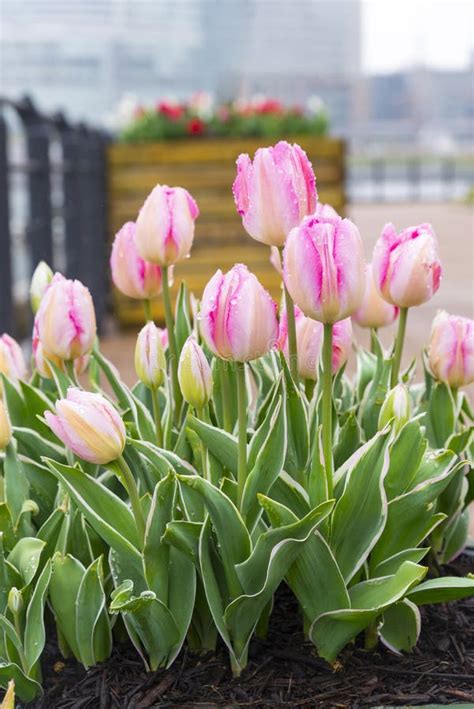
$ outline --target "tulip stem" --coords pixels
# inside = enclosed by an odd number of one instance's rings
[[[297,342],[296,331],[295,310],[293,300],[284,283],[285,305],[287,317],[288,339],[288,348],[290,371],[297,387],[299,384],[298,364],[297,353]],[[280,247],[280,255],[281,261],[283,264],[283,247]]]
[[[209,468],[208,454],[206,446],[202,438],[200,441],[201,454],[202,462],[202,468],[203,478],[211,483]],[[199,419],[207,423],[208,416],[207,416],[205,407],[194,411]]]
[[[155,422],[156,432],[157,445],[161,448],[163,447],[163,431],[161,418],[161,414],[159,402],[159,393],[158,388],[154,387],[151,389],[151,393],[153,408],[153,413]]]
[[[333,495],[333,453],[332,449],[333,445],[332,424],[332,353],[333,323],[324,323],[324,332],[322,358],[322,441],[327,485],[328,499],[331,499]],[[317,450],[318,446],[314,445],[314,450],[317,455]]]
[[[227,367],[231,365],[225,360],[218,359],[218,363],[220,378],[223,415],[224,430],[228,432],[232,432],[231,400],[228,374]]]
[[[149,299],[144,299],[143,302],[146,323],[154,321],[153,320],[151,302]]]
[[[247,473],[247,422],[245,364],[243,362],[236,362],[237,372],[238,415],[238,496],[237,494],[238,507],[240,510]]]
[[[408,308],[400,308],[399,321],[397,334],[395,342],[395,345],[391,375],[391,388],[393,389],[398,382],[399,373],[405,336],[408,311]]]
[[[121,455],[117,460],[117,470],[121,481],[128,493],[136,525],[141,548],[143,548],[145,533],[145,521],[141,504],[138,490],[135,479],[124,457]]]
[[[169,280],[168,266],[163,266],[163,279],[162,277],[163,298],[165,313],[165,318],[168,336],[169,354],[169,358],[171,366],[172,386],[174,405],[174,418],[176,424],[179,420],[179,415],[182,403],[182,397],[178,379],[178,368],[177,347],[174,326],[174,321],[171,304],[169,289]]]

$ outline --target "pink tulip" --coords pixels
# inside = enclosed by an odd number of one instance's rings
[[[8,378],[15,382],[21,379],[26,379],[27,371],[25,360],[20,345],[12,337],[7,334],[0,335],[0,374],[4,374]]]
[[[136,244],[138,252],[142,258],[151,263],[163,266],[168,266],[183,260],[188,256],[193,243],[195,226],[194,222],[200,213],[198,207],[192,196],[184,189],[180,187],[171,188],[165,185],[157,185],[148,196],[139,213],[136,225]]]
[[[381,296],[388,302],[403,308],[419,305],[429,300],[438,290],[442,273],[442,269],[438,253],[436,236],[430,224],[422,224],[416,227],[408,227],[398,235],[393,224],[386,224],[375,246],[372,262],[374,279]]]
[[[62,277],[55,277],[46,291],[37,314],[38,336],[45,351],[63,360],[72,360],[90,353],[92,349],[96,335],[96,322],[93,302],[89,291],[79,280],[68,280]]]
[[[380,295],[376,287],[373,276],[372,265],[368,263],[366,274],[366,280],[364,296],[360,306],[353,315],[353,319],[360,327],[369,328],[378,328],[389,325],[395,321],[398,315],[399,308],[386,302]]]
[[[252,163],[248,154],[241,154],[237,161],[237,175],[233,185],[234,198],[239,213],[242,217],[244,227],[252,238],[269,245],[282,247],[290,230],[298,225],[304,217],[312,213],[316,207],[317,194],[315,179],[311,164],[306,155],[298,144],[291,145],[283,140],[272,147],[257,149]]]
[[[324,219],[328,217],[331,218],[338,218],[339,216],[338,212],[329,204],[325,203],[318,202],[314,211],[314,212],[311,216],[319,217]]]
[[[278,336],[278,324],[276,316],[276,305],[255,276],[243,264],[237,264],[225,275],[219,269],[205,287],[201,303],[201,327],[202,335],[209,349],[220,358],[241,362],[249,361],[265,355],[276,343]]]
[[[304,379],[317,379],[322,347],[324,329],[322,323],[305,316],[299,308],[295,307],[297,346],[298,370],[299,376]],[[332,353],[332,370],[335,374],[346,362],[350,353],[352,341],[352,326],[350,317],[335,323],[333,328]],[[284,310],[280,317],[280,324],[278,345],[288,361],[289,359],[287,314]]]
[[[305,218],[300,226],[290,232],[285,246],[283,258],[283,275],[285,284],[294,301],[307,316],[325,323],[332,323],[350,316],[359,306],[363,296],[365,284],[365,265],[361,237],[356,227],[350,220],[337,217],[316,217]]]
[[[134,222],[127,222],[116,235],[112,248],[110,263],[113,281],[118,290],[130,298],[149,300],[158,297],[162,290],[162,271],[160,266],[145,261],[138,253],[136,243],[136,226]]]
[[[39,337],[37,318],[35,318],[33,330],[32,343],[32,351],[34,366],[41,377],[49,379],[53,377],[53,373],[50,366],[49,362],[53,363],[60,369],[65,372],[66,368],[63,360],[56,356],[45,352]],[[84,355],[73,360],[75,374],[80,375],[86,370],[90,359],[89,355]]]
[[[77,388],[69,388],[65,399],[57,400],[55,406],[55,414],[49,411],[44,414],[47,423],[59,439],[76,455],[86,461],[101,465],[105,464],[117,459],[121,454],[125,446],[126,432],[124,424],[119,414],[110,402],[103,395],[83,391]]]
[[[429,349],[429,362],[432,373],[438,379],[455,388],[474,382],[474,320],[459,316],[452,315],[440,310],[433,321]]]

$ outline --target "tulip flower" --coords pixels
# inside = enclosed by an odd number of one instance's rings
[[[43,296],[52,280],[54,275],[51,269],[45,261],[41,261],[37,266],[33,274],[30,286],[30,302],[33,313],[36,314]]]
[[[378,425],[379,430],[383,429],[392,419],[396,433],[410,420],[412,407],[409,393],[406,387],[402,384],[398,384],[389,392],[384,402],[380,411]]]
[[[429,300],[438,290],[442,273],[442,269],[438,253],[436,236],[430,224],[425,223],[415,227],[408,227],[398,235],[392,223],[385,226],[374,248],[372,263],[374,280],[381,296],[388,302],[400,308],[400,318],[394,353],[391,377],[391,386],[394,387],[398,379],[406,327],[408,308],[419,305]]]
[[[289,232],[300,223],[305,216],[312,214],[316,207],[317,196],[315,179],[311,164],[306,155],[298,144],[291,145],[283,140],[272,147],[257,149],[252,163],[248,154],[241,154],[237,161],[237,175],[233,185],[234,198],[239,213],[242,217],[244,228],[256,240],[271,246],[283,246]]]
[[[93,302],[89,291],[79,280],[68,280],[61,277],[56,280],[56,275],[45,293],[37,314],[38,336],[45,351],[65,361],[70,361],[82,356],[89,354],[92,349],[96,334],[96,322]]]
[[[181,261],[187,257],[191,249],[194,237],[195,221],[199,214],[199,210],[195,201],[187,191],[180,187],[171,188],[165,185],[157,185],[148,196],[140,211],[136,224],[136,244],[139,255],[146,261],[166,267]]]
[[[433,322],[429,347],[429,365],[434,376],[439,380],[444,382],[454,389],[474,382],[474,320],[459,316],[451,315],[444,311],[439,311]]]
[[[137,376],[142,383],[148,388],[155,389],[159,387],[163,384],[166,367],[166,362],[163,345],[163,339],[162,330],[155,326],[154,322],[149,322],[143,327],[138,336],[135,351],[135,368]]]
[[[76,455],[86,461],[100,465],[109,465],[121,480],[129,495],[140,541],[143,545],[145,523],[139,495],[134,477],[122,454],[125,446],[126,438],[126,429],[120,416],[114,407],[103,395],[83,391],[77,388],[69,388],[66,397],[55,402],[55,413],[47,410],[44,415],[47,423],[58,438]]]
[[[283,273],[285,283],[294,301],[307,316],[325,323],[333,323],[352,315],[357,309],[362,301],[365,284],[365,265],[361,237],[356,227],[350,220],[337,217],[316,217],[303,220],[302,224],[290,232],[283,254]]]
[[[298,345],[298,368],[300,377],[304,379],[316,380],[318,375],[318,366],[321,355],[324,328],[321,323],[305,316],[299,308],[295,308],[297,341]],[[352,341],[352,323],[349,317],[334,324],[333,330],[332,353],[332,371],[334,375],[345,363],[350,353]],[[280,319],[280,325],[278,346],[283,352],[287,360],[289,359],[288,340],[288,329],[286,311],[282,312]]]
[[[41,377],[48,379],[52,379],[53,375],[49,362],[54,363],[60,370],[65,371],[65,364],[63,360],[52,354],[45,352],[39,336],[37,318],[35,318],[32,339],[32,352],[34,365]],[[76,376],[82,374],[87,368],[90,359],[89,355],[84,355],[73,360],[74,372]]]
[[[9,415],[7,409],[6,404],[0,397],[0,452],[6,449],[10,442],[12,437],[12,428]]]
[[[399,312],[399,308],[389,303],[381,297],[376,287],[372,271],[372,265],[368,263],[366,274],[366,279],[364,295],[360,305],[353,315],[353,319],[360,327],[377,329],[389,325],[395,321]]]
[[[237,264],[225,275],[219,269],[206,286],[201,300],[201,329],[204,340],[211,351],[220,358],[241,362],[249,361],[263,356],[274,346],[278,338],[278,324],[276,316],[276,305],[255,276],[243,264]]]
[[[178,369],[178,376],[180,385],[184,400],[191,406],[198,411],[202,410],[212,396],[213,384],[211,369],[204,353],[194,337],[190,336],[186,341],[181,352]]]
[[[138,252],[136,242],[136,226],[134,222],[127,222],[116,234],[112,248],[110,263],[113,282],[117,289],[130,298],[148,300],[158,297],[162,291],[162,270],[159,265],[153,264],[144,260]]]
[[[15,382],[26,377],[27,371],[25,360],[20,345],[10,336],[4,333],[0,338],[0,374],[2,373],[8,378]]]

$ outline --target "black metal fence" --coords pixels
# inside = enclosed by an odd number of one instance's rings
[[[18,102],[0,98],[0,332],[7,331],[21,337],[31,323],[25,314],[29,282],[32,272],[40,260],[44,260],[55,270],[59,270],[71,278],[78,278],[88,286],[94,299],[99,324],[105,312],[107,291],[106,244],[106,196],[105,153],[108,137],[105,133],[84,124],[72,124],[61,114],[46,116],[39,112],[28,98]]]

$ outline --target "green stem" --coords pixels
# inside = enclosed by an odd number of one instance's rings
[[[240,510],[247,473],[247,422],[246,397],[245,364],[242,362],[237,362],[237,382],[238,404],[238,495],[237,497],[239,510]]]
[[[316,384],[316,381],[311,379],[306,379],[304,383],[306,397],[309,403],[312,400]]]
[[[200,443],[202,462],[202,471],[204,479],[211,482],[208,457],[206,445],[201,438]],[[204,408],[202,409],[196,410],[196,414],[199,419],[206,422],[206,413]]]
[[[151,302],[149,299],[144,299],[143,302],[144,309],[145,315],[145,319],[147,323],[153,321]]]
[[[159,394],[158,390],[155,386],[151,391],[154,418],[155,422],[156,432],[157,445],[161,448],[163,447],[163,430],[162,425],[160,408],[159,401]]]
[[[128,493],[137,529],[140,546],[143,548],[145,533],[145,521],[136,482],[132,473],[127,463],[122,455],[117,460],[117,470],[121,481]]]
[[[332,423],[332,348],[333,326],[331,323],[324,323],[324,333],[322,358],[322,434],[323,452],[327,483],[328,498],[331,499],[333,495],[333,476]],[[313,448],[316,450],[317,446]]]
[[[284,283],[285,304],[287,317],[288,339],[288,347],[290,370],[295,383],[298,387],[299,381],[297,351],[296,325],[294,304],[290,294],[287,289]],[[280,255],[281,261],[283,264],[283,247],[280,247]]]
[[[371,328],[370,331],[370,349],[371,353],[375,354],[376,350],[375,345],[375,339],[377,336],[378,332],[378,328]]]
[[[165,313],[165,318],[168,336],[169,352],[169,357],[171,368],[174,409],[174,418],[176,424],[179,420],[179,416],[182,403],[182,396],[178,379],[178,370],[177,347],[174,326],[174,321],[171,304],[169,289],[169,283],[168,266],[163,266],[163,276],[162,280],[163,286],[163,298]]]
[[[230,389],[227,368],[230,364],[225,360],[218,360],[218,363],[220,378],[222,402],[224,430],[228,432],[232,432],[232,423],[231,408],[230,404],[231,400]]]
[[[378,643],[378,626],[377,621],[372,622],[365,630],[365,639],[364,646],[366,650],[370,650],[376,647]]]
[[[69,378],[73,383],[75,386],[79,386],[77,381],[76,374],[74,367],[74,360],[65,360],[65,366],[66,372]]]
[[[395,345],[391,375],[391,388],[394,388],[398,382],[398,379],[401,362],[407,322],[408,308],[400,308],[399,321]]]

